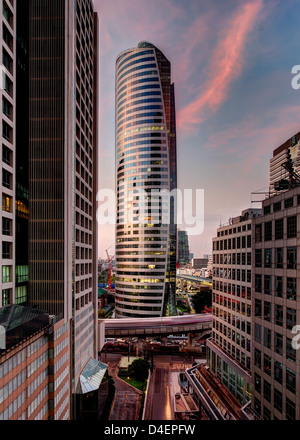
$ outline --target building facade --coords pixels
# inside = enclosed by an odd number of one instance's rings
[[[153,317],[176,314],[175,294],[176,260],[176,240],[177,232],[174,208],[174,199],[170,199],[170,210],[160,197],[150,201],[151,191],[173,191],[177,185],[176,158],[176,131],[174,85],[171,81],[171,70],[170,63],[159,49],[147,42],[141,42],[137,48],[124,51],[118,57],[116,63],[116,182],[117,204],[116,239],[116,317]],[[168,223],[162,216],[170,214]]]
[[[207,341],[207,363],[211,370],[226,387],[242,406],[251,400],[251,331],[252,309],[252,249],[253,219],[261,214],[261,210],[249,209],[242,212],[241,216],[232,219],[229,224],[218,229],[217,237],[213,239],[213,301],[212,305],[213,315],[213,323],[212,338]]]
[[[209,259],[210,258],[206,258],[202,257],[204,258],[193,258],[192,263],[192,267],[197,270],[200,269],[207,267]]]
[[[103,367],[98,365],[97,286],[97,248],[96,195],[98,188],[97,174],[98,80],[98,18],[91,0],[30,0],[25,2],[20,0],[14,2],[4,1],[1,27],[4,70],[2,96],[3,105],[2,120],[2,165],[1,169],[2,197],[1,221],[2,225],[2,267],[0,309],[5,314],[9,307],[30,306],[32,310],[40,310],[48,314],[52,334],[28,335],[28,348],[19,355],[20,345],[1,353],[1,360],[8,375],[0,385],[6,391],[6,380],[16,384],[16,372],[22,393],[11,405],[10,396],[4,396],[0,405],[3,418],[22,418],[76,419],[82,404],[81,398],[94,388],[90,385],[87,370],[97,371]],[[14,365],[13,353],[25,363],[31,362],[26,353],[36,338],[43,357],[43,389],[35,392],[37,408],[34,403],[31,412],[27,410],[27,388],[33,385],[24,371],[9,371],[5,365]],[[19,308],[14,315],[17,323]]]
[[[253,254],[254,272],[252,288],[253,294],[252,360],[253,394],[251,407],[254,413],[266,420],[300,420],[300,351],[293,348],[292,341],[295,335],[293,329],[300,321],[300,301],[299,297],[300,285],[299,267],[300,255],[300,186],[296,188],[277,194],[263,202],[263,216],[253,221]]]
[[[16,176],[15,157],[16,159],[16,71],[17,67],[16,56],[16,2],[8,1],[4,0],[1,18],[1,32],[0,36],[2,57],[2,66],[1,75],[2,85],[0,91],[2,102],[1,122],[2,126],[1,140],[2,148],[0,175],[2,206],[1,215],[1,250],[0,307],[13,303],[15,299],[15,288],[14,284],[15,274],[15,236],[16,196],[15,182]]]
[[[89,360],[97,356],[97,224],[96,220],[97,164],[97,90],[98,86],[97,65],[98,19],[91,0],[29,0],[29,222],[29,304],[43,310],[63,321],[65,331],[69,336],[69,357],[65,361],[66,368],[71,364],[65,395],[70,395],[71,388],[74,397],[81,389],[80,376]]]
[[[290,174],[289,169],[296,173],[300,174],[300,132],[289,139],[283,144],[279,147],[274,150],[273,155],[270,161],[270,191],[271,195],[276,194],[277,190],[281,190],[286,189],[295,181],[295,177]],[[283,166],[284,164],[288,165],[289,170]]]
[[[178,230],[177,239],[177,260],[180,265],[181,266],[185,266],[185,265],[190,263],[190,257],[189,246],[188,235],[186,231],[184,231]]]

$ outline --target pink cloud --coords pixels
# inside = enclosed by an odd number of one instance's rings
[[[231,21],[224,35],[221,33],[219,42],[213,53],[208,69],[208,78],[203,87],[203,90],[196,99],[178,113],[178,126],[185,129],[191,125],[201,123],[207,116],[211,112],[215,112],[227,98],[228,89],[233,80],[241,74],[243,66],[243,54],[248,35],[252,30],[258,15],[263,6],[263,0],[257,0],[257,1],[245,4],[237,13]]]

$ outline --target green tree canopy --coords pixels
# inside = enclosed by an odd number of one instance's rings
[[[146,360],[141,358],[137,358],[139,359],[134,360],[130,366],[129,369],[129,373],[130,377],[132,377],[138,380],[144,380],[148,376],[148,372],[150,368],[150,363]]]
[[[211,307],[212,303],[212,295],[211,290],[207,289],[208,290],[203,290],[197,293],[192,297],[192,301],[194,305],[195,312],[198,314],[202,313],[205,307],[205,306],[210,307]]]

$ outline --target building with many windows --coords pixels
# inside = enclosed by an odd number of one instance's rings
[[[280,192],[263,202],[263,216],[254,220],[253,225],[253,282],[252,286],[253,296],[252,359],[253,390],[252,403],[252,409],[254,413],[266,420],[272,419],[295,420],[300,420],[300,390],[299,386],[300,370],[300,351],[293,348],[292,341],[295,335],[292,328],[300,322],[300,278],[299,274],[300,248],[300,186],[288,191]]]
[[[251,348],[252,304],[252,239],[254,218],[262,214],[260,209],[249,209],[242,212],[241,216],[231,219],[228,225],[220,227],[217,232],[217,237],[213,239],[213,323],[212,338],[207,341],[207,363],[211,371],[231,393],[242,406],[251,400]]]
[[[116,62],[116,182],[117,204],[116,247],[116,317],[156,317],[176,314],[175,293],[176,262],[176,224],[173,198],[168,206],[159,195],[161,190],[172,192],[177,187],[176,156],[176,134],[174,85],[171,81],[171,68],[170,63],[161,51],[149,42],[141,42],[137,48],[126,50],[119,55]],[[151,198],[155,190],[159,196]]]
[[[190,263],[190,259],[189,244],[188,235],[186,231],[178,230],[177,239],[177,260],[180,265],[184,267],[185,265]]]
[[[2,103],[1,122],[2,127],[1,140],[1,159],[0,176],[2,207],[0,215],[1,228],[1,266],[0,289],[0,307],[10,304],[15,300],[15,288],[14,284],[15,274],[15,241],[16,191],[15,187],[16,171],[15,165],[16,151],[16,71],[17,67],[16,56],[16,30],[17,26],[16,13],[16,2],[3,0],[0,24],[2,31],[0,43],[2,56],[1,77],[2,84],[0,91]]]
[[[296,173],[300,173],[300,132],[289,139],[283,144],[274,150],[273,155],[270,161],[270,192],[273,196],[279,190],[288,189],[291,184],[295,181],[295,176],[291,175],[289,169]]]
[[[97,250],[96,193],[98,189],[97,175],[98,53],[98,18],[91,0],[44,0],[14,1],[4,0],[3,5],[2,27],[3,35],[4,88],[1,92],[3,101],[2,172],[2,267],[0,307],[5,306],[1,311],[14,310],[12,327],[17,326],[19,313],[23,310],[21,304],[48,314],[52,336],[42,341],[41,347],[53,361],[45,368],[49,389],[49,410],[40,414],[40,418],[79,418],[83,397],[96,389],[93,374],[102,368],[97,362]],[[7,404],[10,397],[5,395],[2,408],[5,412],[3,418],[36,418],[32,413],[19,411],[18,404],[23,405],[23,398]],[[1,354],[0,365],[13,351],[17,354],[24,341],[19,342]],[[15,369],[6,377],[14,380]],[[29,384],[28,380],[20,389],[24,391]],[[37,399],[44,401],[45,396],[37,394]],[[24,364],[28,361],[24,351]],[[28,344],[32,343],[30,332]]]

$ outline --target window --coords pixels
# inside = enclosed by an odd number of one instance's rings
[[[271,330],[265,327],[264,330],[264,346],[267,348],[271,349]]]
[[[2,207],[3,211],[10,212],[12,212],[12,198],[8,196],[4,195],[3,194],[2,201]]]
[[[264,303],[264,318],[266,321],[271,322],[272,315],[271,310],[271,303],[266,301]]]
[[[255,366],[257,366],[260,370],[261,368],[261,360],[262,356],[261,355],[261,351],[255,348],[254,356],[254,360]]]
[[[2,172],[2,185],[7,188],[10,189],[11,189],[11,173],[10,173],[7,171],[3,169]]]
[[[262,224],[260,224],[255,226],[255,242],[261,242],[262,240]]]
[[[13,94],[13,84],[11,80],[9,79],[7,75],[5,75],[4,80],[4,89],[8,94],[12,96]]]
[[[261,343],[261,325],[260,325],[256,323],[255,324],[255,342]]]
[[[272,239],[272,222],[266,222],[265,225],[265,241],[271,241]]]
[[[258,274],[256,274],[255,277],[255,291],[259,293],[263,292],[262,291],[262,275]]]
[[[13,62],[11,57],[9,55],[5,49],[3,49],[3,54],[2,58],[3,64],[9,72],[12,72],[12,66]]]
[[[274,406],[281,414],[282,410],[282,393],[275,388],[274,389]]]
[[[286,388],[290,391],[294,393],[296,392],[296,373],[290,369],[288,368],[286,368]]]
[[[11,220],[8,219],[4,217],[2,219],[2,235],[9,236],[11,235]]]
[[[8,259],[12,258],[11,255],[11,243],[5,242],[3,240],[2,245],[2,258],[4,259]]]
[[[274,338],[274,344],[275,352],[280,355],[284,354],[283,353],[283,336],[281,334],[277,333],[275,333]]]
[[[274,378],[278,383],[282,384],[283,374],[283,368],[282,364],[276,361],[274,363]]]
[[[287,217],[287,238],[293,238],[297,236],[297,216],[293,216],[291,217]]]
[[[296,420],[296,408],[295,403],[290,400],[291,399],[286,398],[286,418],[289,420]]]
[[[289,208],[293,207],[293,197],[287,199],[285,199],[284,204],[284,205],[286,209]]]
[[[297,279],[295,278],[287,278],[287,299],[294,300],[296,300],[297,293],[297,289],[296,287],[297,283]]]
[[[3,137],[10,142],[11,140],[12,129],[4,120],[2,123],[3,133]]]
[[[11,266],[2,266],[2,281],[3,283],[7,283],[12,281],[11,278]]]
[[[287,359],[293,362],[296,362],[296,350],[293,348],[292,344],[292,340],[288,338],[286,338],[286,353]]]
[[[261,377],[256,373],[255,372],[254,381],[254,386],[255,390],[259,393],[261,392]]]
[[[271,277],[270,275],[265,275],[264,278],[264,294],[270,295],[271,293],[272,288]]]
[[[291,330],[296,324],[296,310],[288,308],[286,310],[286,325],[287,329]]]
[[[287,250],[287,268],[290,269],[296,269],[297,267],[297,256],[296,247],[288,247]]]
[[[260,417],[261,415],[261,403],[259,399],[255,397],[254,400],[254,410],[256,414]]]
[[[264,252],[264,266],[268,268],[270,268],[272,265],[272,249],[265,249]]]
[[[279,220],[275,220],[275,240],[278,240],[283,239],[283,219],[277,219]]]
[[[3,108],[3,113],[9,118],[11,119],[11,113],[12,107],[10,103],[4,98],[3,99],[2,104],[3,102],[2,110]]]
[[[281,210],[281,200],[280,202],[274,203],[273,208],[273,212],[277,212]]]
[[[251,248],[252,243],[251,242],[252,236],[251,235],[247,235],[247,248]]]
[[[264,215],[270,214],[271,212],[271,205],[266,205],[268,206],[264,206]]]
[[[281,276],[276,276],[275,279],[275,293],[276,297],[282,297],[283,293],[283,280]]]
[[[264,372],[270,376],[271,376],[271,370],[272,372],[271,363],[271,357],[265,354],[264,355]]]
[[[275,305],[275,324],[282,327],[283,325],[283,306],[276,304]]]
[[[275,253],[275,258],[276,268],[283,268],[283,248],[276,248]]]
[[[11,289],[6,289],[2,291],[2,306],[6,306],[11,304]]]
[[[11,27],[12,25],[13,15],[10,9],[4,1],[3,2],[3,15],[6,20],[10,25]]]
[[[255,316],[258,317],[262,317],[262,301],[258,299],[255,299]]]
[[[260,249],[256,249],[255,252],[255,267],[262,267],[262,250]]]
[[[271,387],[270,383],[265,380],[264,381],[264,398],[269,402],[271,402]]]
[[[271,411],[267,408],[264,405],[263,410],[263,419],[266,420],[271,420]]]
[[[2,148],[2,159],[5,164],[6,162],[6,164],[11,166],[11,159],[12,155],[11,150],[4,146]]]
[[[12,49],[12,44],[13,38],[7,27],[6,27],[4,23],[3,24],[3,38],[5,42],[10,49]]]

